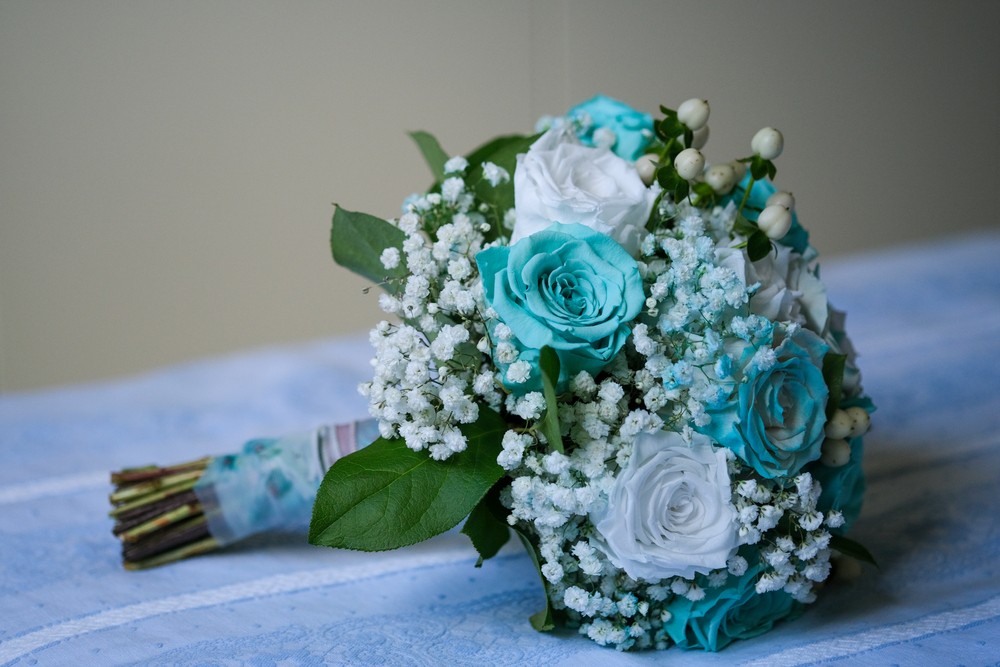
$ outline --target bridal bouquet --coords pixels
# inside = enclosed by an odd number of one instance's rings
[[[700,150],[708,135],[709,104],[695,98],[657,119],[600,95],[559,118],[542,118],[534,136],[499,137],[464,157],[449,157],[428,133],[413,134],[436,178],[430,191],[407,198],[400,218],[387,220],[336,208],[331,244],[336,261],[384,287],[378,303],[389,316],[371,331],[373,379],[361,386],[382,437],[334,463],[323,479],[313,508],[310,543],[372,552],[411,545],[463,523],[483,563],[516,532],[545,584],[546,607],[530,619],[538,631],[563,624],[616,649],[678,646],[716,650],[798,615],[830,573],[833,550],[870,561],[864,548],[843,536],[859,514],[863,490],[862,440],[873,406],[862,391],[842,313],[829,306],[807,233],[798,223],[792,196],[771,186],[784,139],[776,129],[764,128],[751,141],[752,156],[708,167]]]
[[[336,207],[331,238],[334,260],[384,288],[378,303],[389,316],[371,331],[373,378],[360,387],[374,421],[322,428],[301,436],[249,442],[241,454],[175,466],[122,470],[112,499],[126,567],[139,570],[194,555],[311,513],[310,543],[373,552],[417,543],[461,524],[480,555],[479,567],[516,533],[540,573],[547,604],[529,620],[538,631],[572,626],[598,643],[622,650],[677,646],[715,651],[801,613],[831,572],[831,555],[873,562],[865,548],[844,536],[861,511],[863,435],[874,407],[863,393],[843,313],[829,306],[808,235],[797,221],[792,194],[773,188],[782,133],[765,127],[752,139],[750,157],[709,165],[700,151],[708,138],[709,105],[695,98],[656,118],[601,95],[556,118],[542,117],[533,136],[500,136],[464,156],[450,157],[427,132],[412,133],[435,178],[430,190],[407,198],[400,218],[387,220]]]

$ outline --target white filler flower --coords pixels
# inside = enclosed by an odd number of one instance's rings
[[[603,551],[611,562],[634,579],[641,578],[651,582],[674,576],[692,579],[696,573],[707,574],[712,570],[725,567],[738,542],[737,512],[730,501],[731,493],[725,450],[714,448],[706,436],[696,435],[689,446],[678,433],[662,431],[655,434],[640,436],[626,468],[619,473],[605,508],[589,514],[598,534],[590,539],[592,544]]]
[[[565,224],[578,223],[609,236],[619,243],[634,257],[638,254],[640,243],[646,233],[645,225],[660,188],[646,188],[635,167],[606,148],[584,147],[569,128],[551,129],[534,143],[526,154],[518,155],[514,177],[516,219],[510,244],[549,227],[554,221]]]

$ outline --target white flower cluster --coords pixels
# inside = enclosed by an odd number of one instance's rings
[[[484,367],[484,350],[490,350],[483,320],[483,292],[474,257],[483,247],[490,226],[482,212],[472,208],[476,200],[461,176],[451,176],[442,183],[441,192],[409,199],[403,216],[390,222],[407,234],[402,248],[407,274],[379,298],[382,309],[403,319],[402,325],[383,321],[369,335],[376,352],[373,381],[362,385],[359,391],[369,399],[370,413],[379,420],[380,433],[385,437],[402,437],[410,448],[416,451],[427,449],[433,458],[441,460],[465,449],[468,441],[458,427],[477,420],[480,402],[497,409],[503,399],[495,386],[491,367]],[[398,267],[403,259],[397,247],[384,250],[380,258],[387,270]],[[462,173],[469,164],[462,158],[454,158],[445,164],[446,173]]]

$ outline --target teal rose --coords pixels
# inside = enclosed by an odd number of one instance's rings
[[[721,406],[707,409],[711,421],[698,429],[735,453],[765,478],[793,476],[806,464],[819,458],[824,437],[825,411],[829,391],[822,374],[823,358],[830,348],[819,336],[805,329],[797,328],[773,350],[773,356],[749,347],[742,354],[743,381],[737,384],[736,395]]]
[[[557,391],[565,391],[570,378],[583,370],[595,375],[614,358],[624,345],[630,332],[629,324],[641,311],[645,297],[636,261],[615,241],[582,225],[553,223],[550,227],[525,238],[510,246],[495,246],[482,251],[476,256],[486,299],[513,334],[511,341],[501,341],[493,334],[494,357],[505,385],[518,395],[541,388],[541,379],[538,369],[538,355],[543,346],[550,346],[558,355],[561,367]],[[510,343],[516,348],[516,360],[504,359],[499,345]],[[492,321],[491,332],[495,334],[497,322]]]
[[[593,98],[574,107],[567,114],[568,118],[578,117],[585,113],[589,116],[592,124],[584,126],[584,132],[579,136],[585,146],[595,146],[595,131],[608,130],[613,131],[615,142],[609,146],[615,154],[627,160],[634,161],[641,156],[651,140],[653,119],[650,114],[634,110],[623,102],[602,95],[598,95]]]
[[[673,616],[664,625],[664,630],[680,648],[691,649],[699,648],[708,651],[718,651],[737,639],[745,639],[757,636],[771,629],[775,623],[787,617],[801,613],[802,605],[795,602],[791,596],[781,590],[757,594],[755,588],[760,568],[759,564],[750,567],[740,578],[730,574],[728,580],[720,587],[704,587],[706,595],[701,600],[693,601],[683,597],[676,597],[667,608]],[[752,563],[759,561],[755,555],[746,559]]]

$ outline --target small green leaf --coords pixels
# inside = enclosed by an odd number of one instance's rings
[[[666,117],[671,118],[677,118],[677,111],[667,108],[663,105],[660,105],[660,110]]]
[[[683,138],[684,143],[685,147],[690,148],[693,142],[693,132],[685,127]]]
[[[824,357],[822,370],[823,376],[829,391],[826,413],[827,420],[831,419],[834,413],[839,406],[842,398],[843,379],[845,370],[847,355],[828,352]]]
[[[480,557],[475,567],[481,567],[484,560],[492,558],[509,539],[509,526],[503,518],[507,512],[500,502],[499,493],[502,487],[507,483],[502,480],[493,486],[471,512],[460,532],[469,536]]]
[[[332,220],[331,239],[331,247],[334,260],[340,265],[376,283],[380,283],[387,277],[398,278],[406,275],[405,254],[401,251],[406,234],[382,219],[363,213],[349,211],[337,206]],[[390,270],[385,269],[380,258],[383,251],[390,247],[394,247],[400,250],[400,265]],[[388,292],[396,292],[397,286],[391,283],[386,286]]]
[[[861,544],[849,538],[838,535],[831,535],[829,547],[856,560],[870,564],[880,569],[876,561],[870,552]]]
[[[690,187],[687,181],[680,179],[674,189],[674,200],[679,203],[688,196]]]
[[[749,220],[741,213],[739,213],[734,223],[734,232],[748,237],[759,230],[758,224]]]
[[[335,462],[323,479],[314,504],[309,536],[310,544],[367,551],[391,550],[419,542],[450,529],[471,513],[486,493],[500,478],[504,472],[495,460],[502,450],[501,439],[508,426],[496,412],[481,406],[479,418],[475,423],[460,427],[468,442],[466,450],[443,461],[435,461],[427,453],[410,450],[401,439],[388,440],[381,438],[370,445]]]
[[[764,258],[771,252],[772,248],[771,241],[764,232],[759,229],[749,236],[747,243],[747,252],[751,261],[757,261]]]
[[[673,190],[679,180],[676,170],[672,165],[665,165],[658,168],[655,175],[658,183],[665,190]]]
[[[541,571],[541,566],[536,547],[530,537],[514,527],[515,532],[521,540],[538,573],[543,585],[545,600],[545,608],[531,616],[529,620],[533,628],[539,632],[545,632],[550,631],[555,628],[555,624],[550,603],[548,592],[548,583]]]
[[[766,161],[762,159],[759,155],[754,155],[750,164],[750,169],[753,179],[759,181],[764,179],[767,174],[767,168]]]
[[[449,158],[448,154],[442,149],[437,139],[432,135],[424,131],[416,131],[408,133],[418,146],[431,172],[435,179],[436,183],[442,183],[444,179],[444,168],[445,164]]]
[[[561,453],[564,453],[558,415],[558,406],[556,394],[556,388],[558,384],[560,371],[560,360],[554,349],[549,346],[543,346],[540,352],[539,364],[542,375],[543,391],[546,403],[546,412],[540,423],[541,430],[548,442],[549,446]]]
[[[767,173],[769,178],[773,181],[776,175],[776,167],[772,161],[768,160],[766,163]]]

